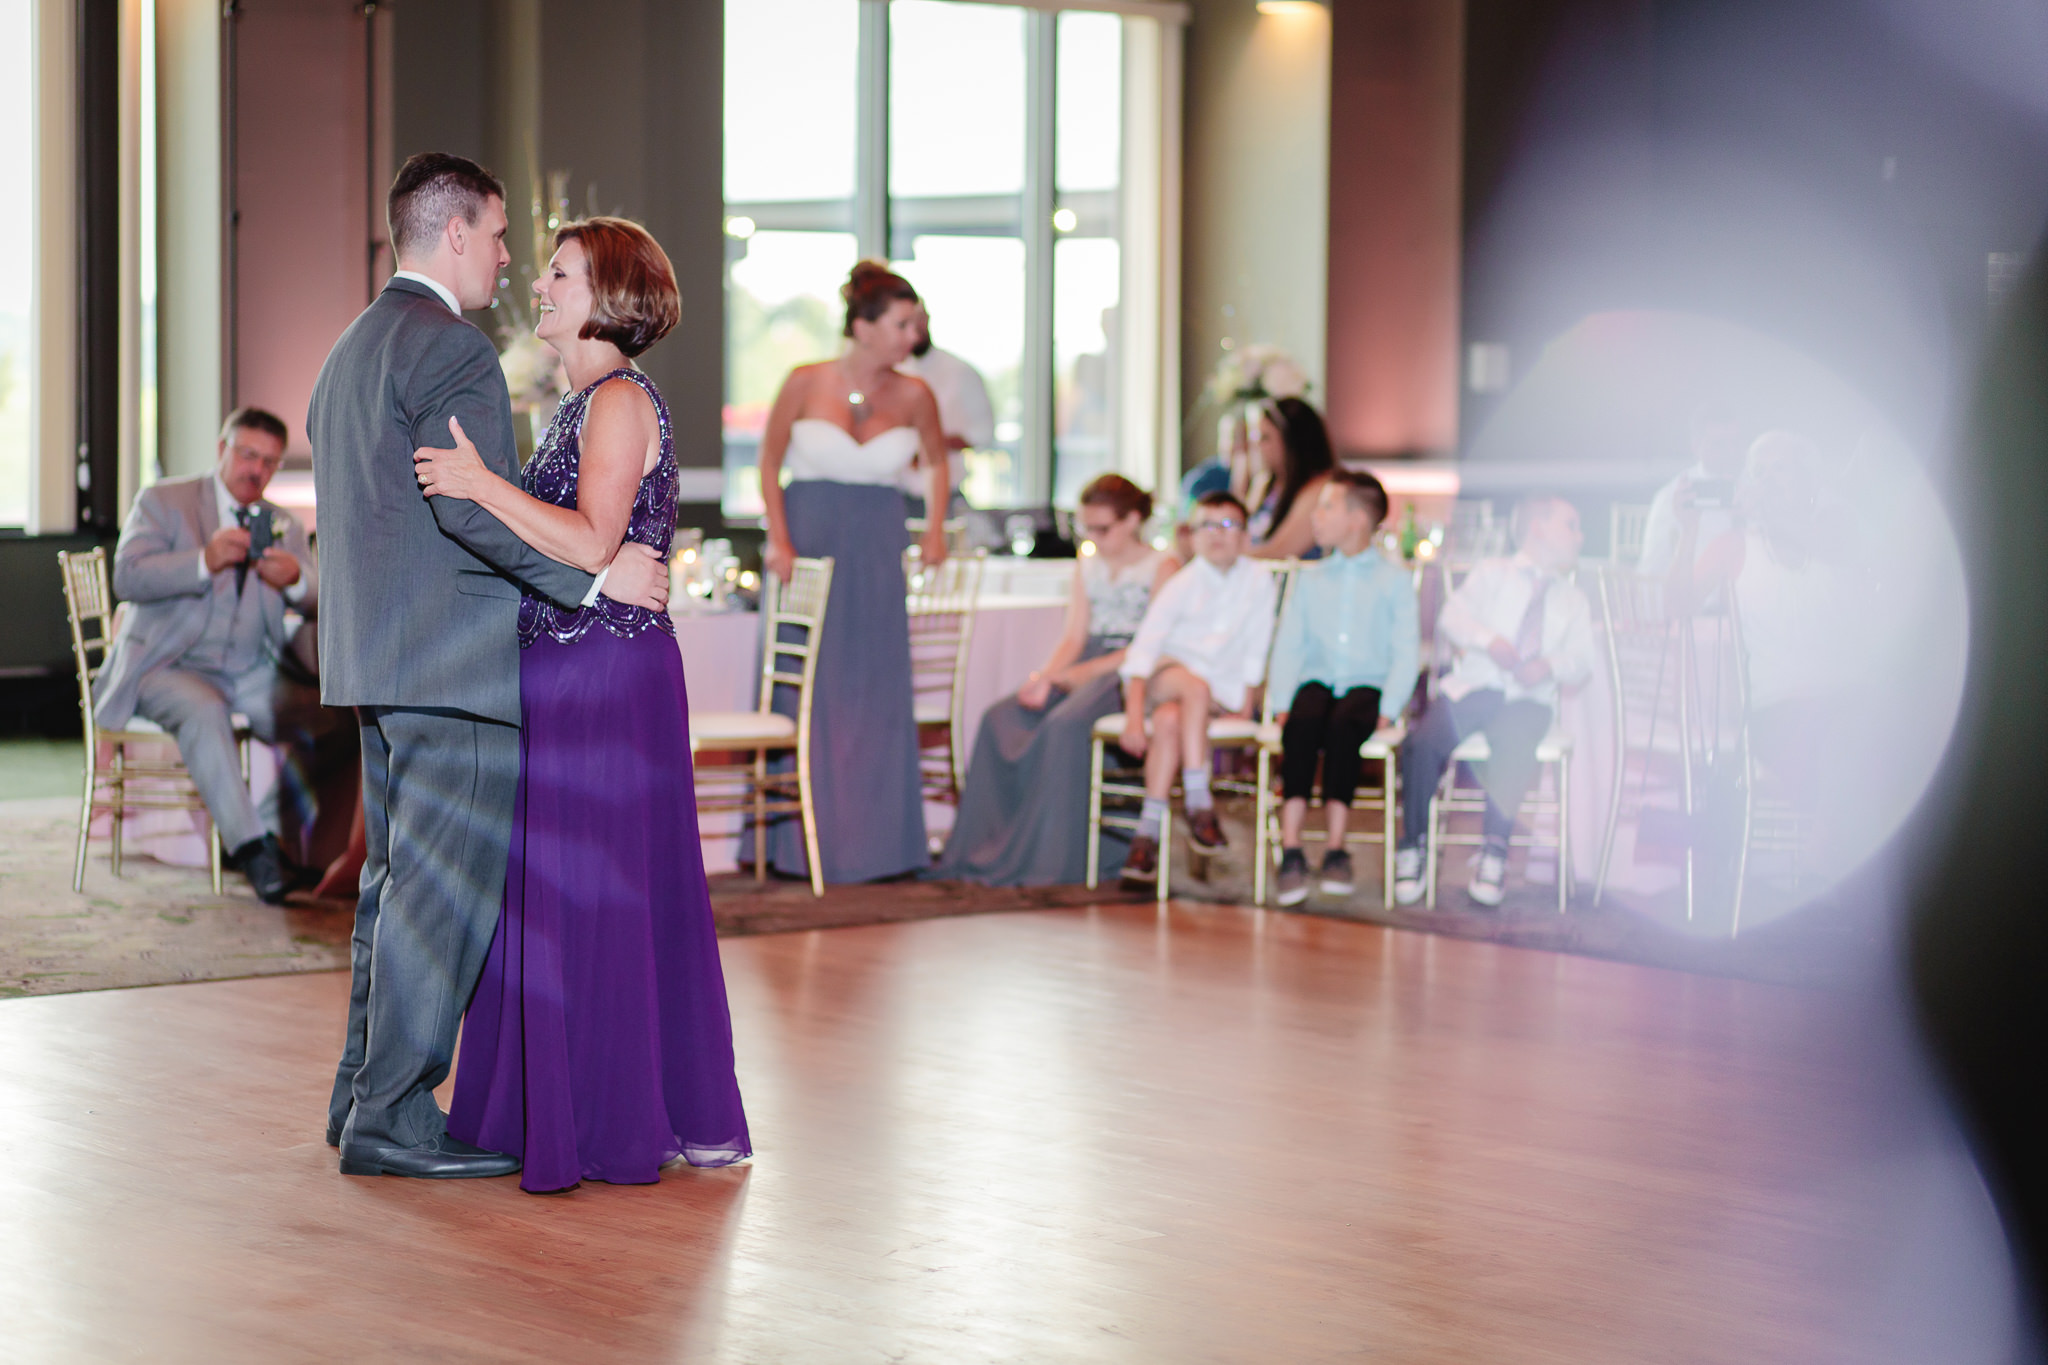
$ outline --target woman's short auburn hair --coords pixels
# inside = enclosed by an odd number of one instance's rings
[[[628,357],[638,356],[671,330],[681,318],[679,293],[669,258],[655,239],[640,225],[620,217],[596,216],[562,225],[554,235],[555,250],[573,239],[581,244],[586,255],[593,299],[591,315],[580,330],[580,338],[607,340]]]

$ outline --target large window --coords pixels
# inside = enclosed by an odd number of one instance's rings
[[[1070,501],[1089,477],[1118,468],[1150,485],[1162,443],[1151,431],[1161,396],[1132,386],[1161,374],[1156,287],[1141,291],[1154,316],[1130,318],[1122,305],[1131,268],[1162,269],[1161,120],[1155,108],[1136,121],[1150,139],[1138,152],[1150,174],[1129,175],[1133,94],[1170,106],[1157,73],[1146,90],[1130,90],[1131,55],[1169,52],[1158,31],[1175,7],[1148,14],[1097,12],[1084,0],[1062,10],[965,0],[727,0],[725,179],[728,272],[725,437],[727,515],[758,515],[757,449],[768,404],[791,366],[832,356],[841,347],[838,286],[860,255],[885,257],[918,288],[931,313],[934,344],[970,362],[987,384],[995,415],[994,440],[968,452],[967,497],[981,507]],[[1153,239],[1128,242],[1124,227],[1136,217]],[[1131,193],[1151,197],[1136,216],[1125,210]],[[1124,360],[1134,341],[1145,362],[1133,370]]]
[[[32,487],[31,394],[33,379],[31,332],[35,212],[32,199],[0,217],[0,257],[14,266],[0,274],[0,527],[19,528],[29,524]],[[0,0],[0,182],[31,192],[36,182],[34,146],[36,124],[34,66],[36,53],[30,0]]]

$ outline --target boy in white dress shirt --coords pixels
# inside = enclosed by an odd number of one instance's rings
[[[1481,778],[1487,794],[1482,850],[1468,893],[1476,904],[1492,909],[1502,902],[1508,846],[1516,812],[1537,775],[1536,751],[1553,722],[1560,686],[1575,686],[1592,674],[1596,656],[1587,598],[1565,576],[1576,563],[1583,538],[1576,509],[1560,497],[1524,499],[1513,516],[1515,555],[1479,562],[1445,604],[1437,628],[1462,652],[1400,752],[1403,818],[1395,875],[1395,901],[1411,905],[1424,894],[1423,842],[1431,799],[1458,743],[1476,731],[1486,733],[1491,755]]]
[[[1191,519],[1195,558],[1154,595],[1119,671],[1124,680],[1125,723],[1119,746],[1145,761],[1146,802],[1121,876],[1133,883],[1156,882],[1158,846],[1174,779],[1181,778],[1191,841],[1208,850],[1227,844],[1214,810],[1210,787],[1209,720],[1214,716],[1249,716],[1273,631],[1276,589],[1271,572],[1244,556],[1249,515],[1241,500],[1224,491],[1201,497]]]

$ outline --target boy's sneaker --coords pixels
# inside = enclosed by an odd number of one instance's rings
[[[1121,880],[1126,884],[1149,885],[1156,883],[1158,874],[1158,841],[1152,837],[1137,835],[1131,841],[1128,854],[1120,873]]]
[[[1419,847],[1397,849],[1395,861],[1394,898],[1399,905],[1412,905],[1421,900],[1425,893],[1423,850]]]
[[[1352,859],[1346,850],[1339,848],[1327,852],[1322,862],[1319,888],[1323,894],[1334,897],[1349,897],[1356,891]]]
[[[1197,847],[1210,852],[1227,848],[1227,842],[1214,808],[1210,807],[1189,813],[1188,820],[1190,841]]]
[[[1488,848],[1480,854],[1468,892],[1471,899],[1480,906],[1491,909],[1499,906],[1503,902],[1506,867],[1506,856]]]
[[[1279,906],[1290,907],[1302,904],[1308,897],[1308,865],[1303,851],[1299,849],[1284,849],[1276,879],[1276,901]]]

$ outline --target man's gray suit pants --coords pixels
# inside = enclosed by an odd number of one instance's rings
[[[444,1118],[431,1093],[450,1073],[460,1019],[473,993],[500,915],[520,760],[519,728],[448,710],[360,707],[367,862],[363,868],[352,943],[352,988],[345,1046],[330,1105],[330,1125],[344,1128],[344,1141],[410,1147],[430,1141],[444,1132]]]
[[[237,675],[165,667],[148,672],[138,683],[136,713],[157,724],[176,739],[182,759],[219,830],[223,846],[231,852],[266,833],[243,775],[230,714],[244,714],[257,738],[274,743],[273,694],[277,678],[275,666],[267,663]]]

